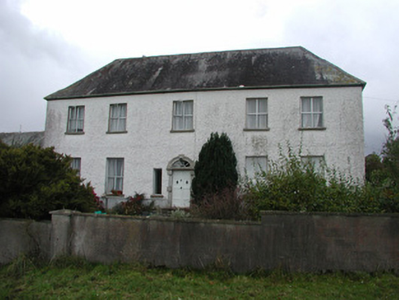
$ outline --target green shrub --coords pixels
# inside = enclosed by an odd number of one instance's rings
[[[49,211],[61,209],[67,209],[78,210],[84,212],[94,211],[95,207],[93,190],[90,184],[83,184],[81,178],[77,175],[76,171],[70,168],[71,158],[55,152],[53,148],[42,148],[32,145],[28,145],[17,148],[3,145],[0,149],[0,217],[26,218],[30,218],[38,220],[45,219],[50,219]]]
[[[316,170],[312,164],[302,162],[299,154],[294,153],[292,149],[288,149],[288,156],[280,155],[280,160],[278,163],[272,162],[269,170],[260,172],[255,178],[246,182],[246,190],[245,198],[251,214],[253,218],[259,218],[259,214],[261,210],[276,210],[306,212],[355,212],[366,211],[370,212],[379,211],[376,204],[371,204],[372,193],[369,188],[355,182],[352,178],[344,176],[335,170],[324,166],[323,170]]]
[[[215,193],[220,192],[227,188],[236,189],[238,179],[237,166],[237,160],[229,137],[224,132],[220,136],[217,132],[212,134],[208,140],[202,147],[195,165],[194,172],[195,176],[192,183],[192,189],[195,204],[199,205],[202,201],[205,195],[211,195]]]

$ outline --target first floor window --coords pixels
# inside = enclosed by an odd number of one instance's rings
[[[72,169],[77,171],[77,175],[80,176],[81,176],[81,158],[75,158],[77,157],[73,158],[72,157],[71,167]]]
[[[181,130],[192,130],[193,128],[193,101],[191,100],[189,101],[174,101],[173,104],[173,117],[172,130],[180,131]]]
[[[70,106],[68,109],[68,115],[67,132],[70,133],[78,133],[83,132],[84,120],[84,106]]]
[[[153,194],[157,195],[161,195],[162,193],[162,169],[154,169],[153,177],[154,181],[153,186]]]
[[[246,121],[246,128],[249,129],[267,129],[268,123],[267,100],[266,98],[251,98],[246,101],[247,105],[246,112],[247,112]]]
[[[123,185],[124,163],[124,159],[122,158],[107,158],[107,164],[106,187],[106,194],[112,194],[116,193],[118,194],[122,194],[123,190]]]
[[[301,97],[301,128],[323,128],[323,108],[322,97]]]
[[[263,171],[267,171],[267,157],[265,156],[249,156],[245,158],[245,168],[248,178],[255,178],[257,174],[258,174]]]
[[[112,104],[110,105],[109,124],[109,132],[122,132],[126,131],[127,106],[126,102],[125,104]]]
[[[302,156],[301,159],[302,163],[306,165],[310,164],[314,169],[316,172],[320,172],[324,170],[325,166],[325,163],[324,156]]]

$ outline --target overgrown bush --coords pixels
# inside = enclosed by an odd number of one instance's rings
[[[238,188],[233,189],[228,187],[218,192],[208,194],[204,196],[200,204],[193,204],[191,207],[191,214],[197,217],[212,219],[244,220],[247,220],[251,218],[249,214],[248,207],[245,201]]]
[[[377,202],[373,200],[373,192],[369,187],[354,181],[352,178],[344,176],[335,170],[324,166],[323,170],[316,170],[314,166],[310,163],[303,163],[300,157],[300,153],[294,153],[293,149],[288,149],[288,156],[280,155],[280,160],[278,163],[272,162],[269,170],[258,173],[254,179],[247,181],[245,185],[246,189],[245,199],[253,218],[259,218],[259,214],[261,210],[275,210],[305,212],[374,212],[379,211],[379,206]]]
[[[0,148],[0,217],[25,218],[30,218],[38,220],[45,219],[50,219],[49,211],[61,209],[67,209],[78,210],[84,212],[94,211],[95,207],[93,189],[89,184],[83,184],[81,179],[77,174],[75,170],[71,169],[71,158],[55,152],[53,148],[42,148],[32,145],[27,145],[19,148],[7,146],[3,144]]]

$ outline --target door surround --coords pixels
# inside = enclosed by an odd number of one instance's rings
[[[168,177],[169,177],[167,190],[168,194],[168,201],[169,207],[172,207],[173,203],[173,172],[176,171],[185,171],[190,172],[191,180],[191,182],[194,176],[194,161],[182,154],[181,154],[176,157],[170,160],[167,166],[167,173]]]

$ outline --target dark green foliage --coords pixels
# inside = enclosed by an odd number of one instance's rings
[[[0,140],[0,150],[8,148],[7,144],[6,144]]]
[[[365,161],[365,166],[366,180],[370,182],[373,180],[372,175],[374,173],[383,171],[384,167],[380,157],[378,154],[374,153],[373,153],[366,156]]]
[[[0,150],[0,217],[43,219],[50,219],[49,211],[60,209],[71,209],[86,212],[94,210],[94,200],[93,189],[89,184],[84,185],[81,178],[70,167],[71,160],[69,157],[56,153],[53,148],[47,148],[43,149],[37,146],[32,145],[28,145],[17,148],[1,145]]]
[[[192,185],[193,196],[195,204],[200,204],[204,196],[211,195],[224,190],[226,188],[236,188],[238,179],[237,167],[237,162],[231,141],[224,132],[220,136],[217,132],[212,134],[208,140],[203,146],[199,154],[199,158],[195,165],[194,171],[195,175]]]

